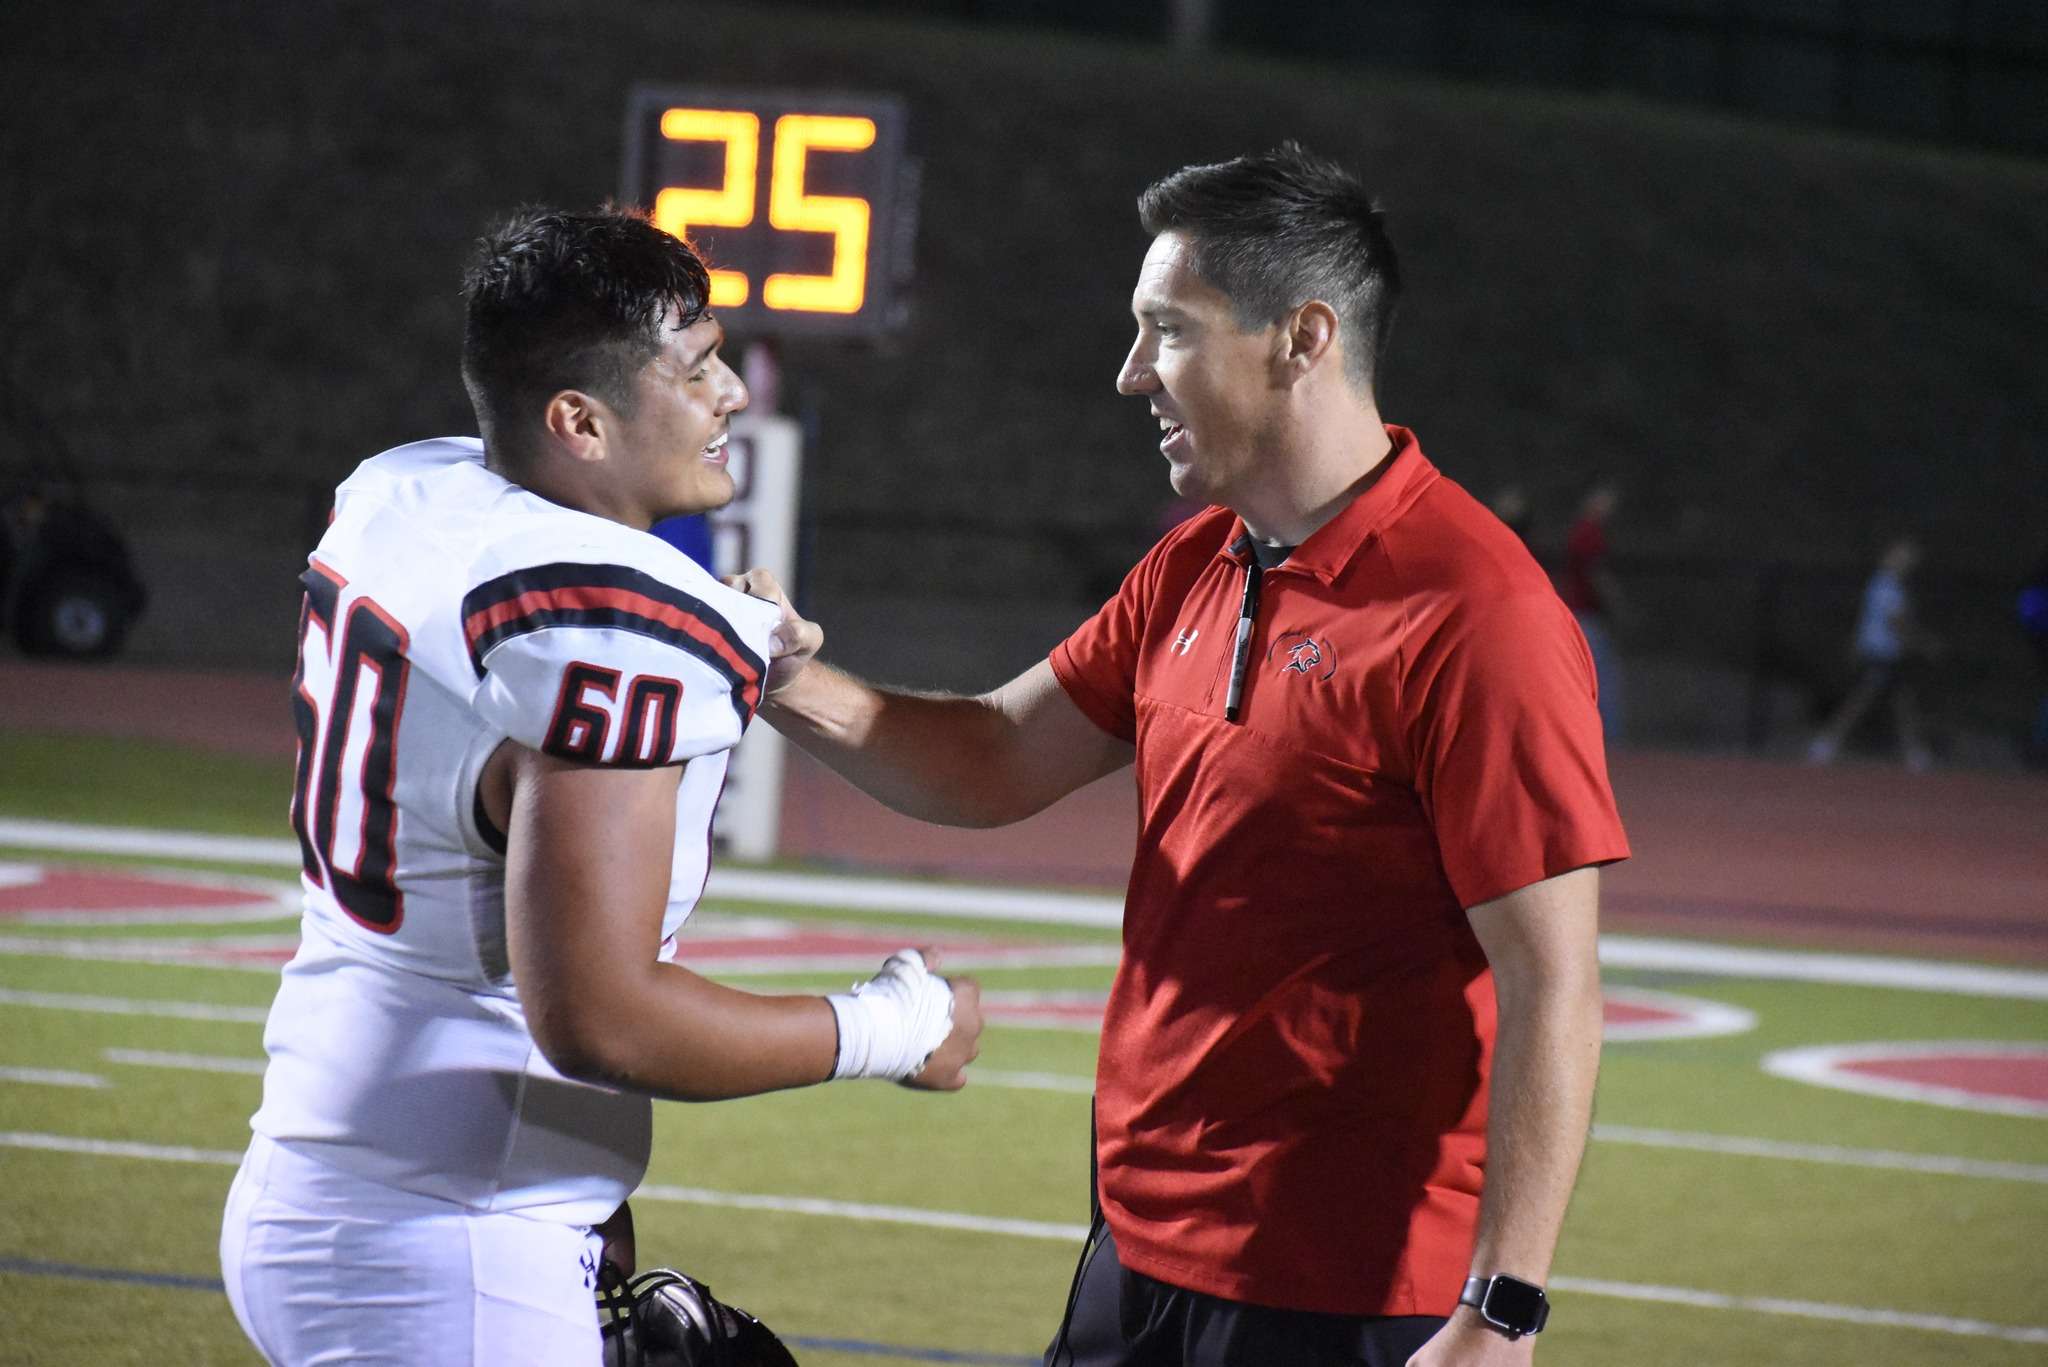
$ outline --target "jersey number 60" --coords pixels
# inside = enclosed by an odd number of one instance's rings
[[[292,817],[307,880],[326,891],[351,918],[368,929],[387,934],[397,930],[403,917],[403,897],[396,883],[395,741],[409,674],[408,633],[394,618],[368,597],[354,600],[338,633],[335,618],[344,579],[317,563],[301,577],[306,589],[292,705],[299,739]]]

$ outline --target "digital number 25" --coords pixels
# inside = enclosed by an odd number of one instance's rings
[[[762,304],[771,309],[851,314],[859,310],[865,298],[870,207],[864,198],[809,195],[804,191],[808,151],[861,151],[875,143],[876,124],[867,117],[791,114],[776,119],[771,157],[769,221],[776,230],[829,233],[835,237],[830,275],[770,274],[762,286]],[[741,228],[751,224],[755,215],[761,133],[758,115],[743,111],[672,108],[662,113],[661,136],[676,141],[724,142],[726,149],[724,182],[719,188],[666,187],[657,192],[653,208],[654,225],[681,238],[691,226]],[[711,306],[736,308],[748,300],[751,283],[741,271],[718,269],[711,272]]]

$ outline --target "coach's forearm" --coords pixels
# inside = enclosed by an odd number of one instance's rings
[[[1472,1268],[1480,1274],[1507,1273],[1541,1284],[1546,1279],[1586,1145],[1598,1066],[1601,1014],[1596,975],[1592,980],[1513,1008],[1503,994],[1490,1097],[1487,1170]]]
[[[1487,925],[1482,938],[1494,968],[1498,1006],[1498,1028],[1489,1099],[1488,1156],[1480,1216],[1471,1268],[1478,1275],[1505,1273],[1538,1283],[1546,1280],[1589,1134],[1601,1044],[1602,1011],[1594,933],[1597,917],[1597,870],[1588,868],[1539,884],[1492,905],[1501,911],[1488,923],[1475,911],[1474,926]]]
[[[785,736],[872,797],[909,816],[940,824],[977,827],[1005,824],[1037,811],[1022,783],[1005,780],[1014,760],[1015,730],[990,696],[970,697],[880,689],[824,664],[812,662],[797,677],[768,698],[761,715]]]

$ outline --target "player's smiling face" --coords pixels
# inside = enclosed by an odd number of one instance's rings
[[[733,498],[736,489],[727,468],[726,440],[731,416],[748,403],[747,388],[719,354],[725,336],[717,320],[707,315],[684,329],[665,329],[662,348],[633,379],[634,405],[630,415],[613,413],[613,435],[607,445],[607,460],[615,463],[611,479],[622,519],[644,528],[665,517],[703,512],[723,506]]]
[[[1161,429],[1160,450],[1168,461],[1171,484],[1179,494],[1202,501],[1236,506],[1261,477],[1258,442],[1275,397],[1272,376],[1278,326],[1241,330],[1229,297],[1194,273],[1192,244],[1181,234],[1170,230],[1157,236],[1146,256],[1131,303],[1139,332],[1117,380],[1119,392],[1145,398]]]

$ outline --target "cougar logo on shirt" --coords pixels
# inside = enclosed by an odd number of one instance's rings
[[[1328,680],[1336,671],[1336,655],[1329,640],[1298,631],[1285,631],[1276,635],[1268,652],[1268,659],[1277,662],[1279,675],[1299,674],[1315,681]]]

